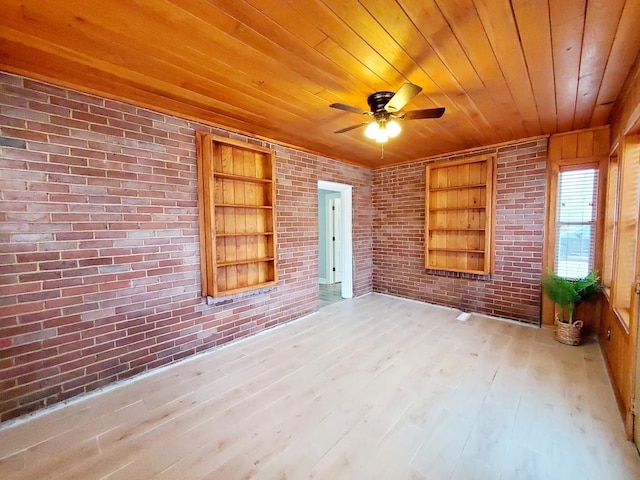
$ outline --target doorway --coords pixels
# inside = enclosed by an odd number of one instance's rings
[[[349,185],[323,181],[318,181],[318,223],[319,273],[320,305],[322,307],[345,298],[353,298],[352,232],[352,187]]]

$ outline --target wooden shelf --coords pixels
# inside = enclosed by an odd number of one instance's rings
[[[274,232],[248,232],[246,233],[218,233],[217,232],[216,237],[234,237],[255,236],[269,236],[274,235]]]
[[[453,252],[470,253],[483,254],[484,256],[485,251],[483,250],[468,249],[460,248],[450,248],[446,247],[440,248],[436,247],[432,248],[430,246],[429,251]]]
[[[244,182],[270,184],[273,180],[266,178],[260,178],[231,174],[216,172],[214,172],[214,178],[220,178],[240,181]]]
[[[483,211],[481,210],[486,210],[486,206],[468,206],[470,207],[464,206],[466,207],[447,207],[429,208],[429,212],[452,211],[461,211],[478,210]]]
[[[429,269],[434,270],[443,271],[456,272],[460,272],[461,270],[457,268],[439,267],[434,267],[436,266],[432,267],[429,267]],[[465,269],[463,273],[479,275],[487,275],[487,273],[483,270]]]
[[[224,267],[234,265],[243,265],[255,263],[266,262],[274,261],[275,260],[272,256],[268,258],[251,259],[223,262],[217,263],[218,268],[219,267]]]
[[[275,158],[272,150],[211,134],[197,132],[197,145],[201,247],[202,295],[217,297],[277,284],[277,235],[275,229]]]
[[[439,192],[457,190],[468,190],[478,188],[485,188],[487,184],[483,183],[477,184],[467,184],[455,186],[439,187],[429,188],[429,192]]]
[[[496,177],[495,157],[491,155],[431,164],[426,167],[425,218],[425,268],[477,274],[490,274],[494,266],[492,254]],[[450,183],[458,184],[451,187]]]
[[[217,204],[213,206],[216,208],[235,208],[256,209],[273,209],[273,206],[269,205],[255,205],[235,204]]]
[[[474,232],[483,232],[487,229],[483,228],[432,228],[431,227],[430,232],[457,232],[461,231]]]

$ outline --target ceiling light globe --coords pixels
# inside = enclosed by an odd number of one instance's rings
[[[399,135],[401,131],[401,127],[400,127],[399,123],[394,120],[392,120],[386,123],[386,130],[389,138],[394,138]]]
[[[373,121],[367,126],[364,133],[366,137],[373,140],[377,139],[378,133],[380,131],[380,127],[376,121]]]
[[[389,136],[388,132],[386,128],[380,128],[378,131],[376,138],[375,137],[376,142],[381,143],[388,141],[389,137]]]

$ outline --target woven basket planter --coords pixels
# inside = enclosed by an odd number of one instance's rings
[[[583,321],[578,321],[571,324],[561,322],[556,319],[555,322],[555,339],[559,342],[568,345],[576,346],[581,344],[581,329],[583,325]]]

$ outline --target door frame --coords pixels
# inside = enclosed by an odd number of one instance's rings
[[[635,353],[635,362],[631,362],[635,369],[634,384],[632,391],[634,396],[631,400],[632,427],[633,431],[633,440],[639,453],[640,453],[640,410],[638,412],[640,400],[640,344],[638,332],[638,323],[640,320],[640,273],[635,278],[635,294],[632,298],[630,315],[633,317],[629,320],[634,322],[635,328],[635,334],[632,338],[632,343],[635,342],[635,348],[630,350]],[[638,269],[640,269],[640,244],[637,248],[637,261]]]
[[[352,230],[353,232],[352,217],[352,186],[335,182],[320,180],[318,182],[318,190],[323,190],[340,193],[341,204],[342,206],[341,225],[342,240],[341,244],[342,250],[342,257],[341,268],[342,272],[341,293],[342,298],[353,298],[353,253]]]
[[[633,440],[639,453],[640,453],[640,349],[640,241],[636,240],[636,244],[635,261],[636,259],[635,276],[633,286],[635,291],[632,294],[630,309],[630,317],[629,321],[630,329],[631,354],[636,356],[632,364],[632,387],[631,412],[632,418],[631,423],[633,432],[632,433]],[[640,218],[640,185],[637,185],[638,205],[638,218]],[[636,123],[635,129],[640,131],[640,118]],[[640,232],[636,225],[636,237]],[[636,153],[640,157],[640,152]],[[640,158],[636,159],[640,163]]]

